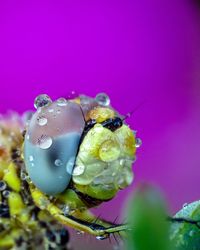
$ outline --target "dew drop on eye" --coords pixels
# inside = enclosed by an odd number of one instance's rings
[[[50,195],[54,195],[63,192],[68,186],[71,179],[77,153],[82,132],[83,132],[85,122],[82,113],[78,104],[70,102],[63,98],[61,98],[52,103],[47,96],[42,95],[36,98],[36,105],[38,108],[34,115],[33,115],[27,128],[24,145],[24,159],[27,172],[34,185],[43,192]],[[66,171],[67,165],[68,167],[68,171]]]
[[[105,106],[109,106],[110,104],[110,100],[109,96],[104,93],[99,93],[95,98],[96,102],[100,105]]]
[[[34,103],[34,107],[37,109],[41,107],[43,107],[49,105],[51,102],[52,104],[52,102],[51,98],[47,95],[46,94],[42,94],[40,95],[39,95],[35,98]]]

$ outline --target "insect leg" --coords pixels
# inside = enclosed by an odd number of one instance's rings
[[[104,227],[108,229],[109,228],[111,229],[108,234],[112,234],[114,235],[116,233],[120,235],[120,237],[126,237],[128,229],[129,231],[130,229],[130,227],[126,224],[122,224],[120,225],[116,223],[116,221],[117,217],[113,222],[108,221],[103,219],[98,216],[96,217],[93,213],[88,210],[86,210],[82,212],[78,211],[76,211],[74,217],[75,217],[81,220],[86,221],[89,223],[94,224],[92,225],[97,224]],[[119,227],[122,226],[124,227]]]
[[[105,237],[105,238],[110,236],[108,235],[115,233],[124,231],[129,230],[129,226],[121,224],[122,225],[104,225],[103,221],[102,223],[98,222],[92,223],[94,222],[88,222],[88,220],[84,220],[80,218],[78,218],[72,215],[64,215],[61,209],[59,208],[49,201],[48,197],[36,188],[34,186],[30,186],[30,189],[33,200],[37,206],[41,209],[46,210],[52,215],[52,217],[62,224],[73,228],[77,230],[82,231],[88,233],[97,237]]]

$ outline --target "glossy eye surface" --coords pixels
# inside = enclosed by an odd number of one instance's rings
[[[24,146],[24,157],[26,169],[33,183],[43,192],[50,195],[60,193],[66,189],[70,181],[79,145],[81,135],[83,131],[85,122],[79,105],[73,102],[67,101],[62,97],[55,102],[51,102],[43,107],[39,106],[36,112],[31,119],[26,132]]]

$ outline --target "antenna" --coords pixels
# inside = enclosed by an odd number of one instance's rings
[[[132,114],[136,112],[134,111],[136,111],[147,101],[145,100],[143,101],[136,106],[132,111],[127,113],[122,120],[123,121],[130,117],[131,117]]]

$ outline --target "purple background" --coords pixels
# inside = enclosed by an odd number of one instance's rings
[[[11,109],[21,112],[33,108],[34,97],[41,93],[46,93],[53,98],[68,95],[72,90],[94,96],[99,92],[105,92],[109,94],[113,106],[123,114],[132,110],[141,102],[145,102],[128,121],[132,128],[136,130],[143,141],[143,145],[138,151],[138,159],[134,165],[135,181],[131,187],[121,192],[116,199],[102,206],[100,210],[102,215],[113,220],[138,182],[146,180],[160,186],[169,201],[170,208],[174,211],[181,207],[183,203],[199,199],[200,159],[200,8],[197,4],[185,1],[147,1],[143,0],[103,1],[6,1],[0,0],[0,112],[4,113]]]

